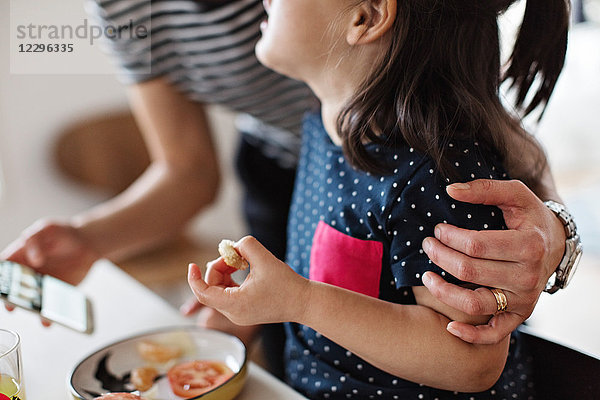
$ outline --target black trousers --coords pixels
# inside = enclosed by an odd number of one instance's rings
[[[275,161],[263,155],[257,144],[253,143],[253,139],[242,134],[237,156],[236,168],[244,189],[243,209],[250,233],[256,238],[279,259],[285,260],[288,214],[294,186],[295,170],[280,167]],[[283,380],[284,374],[283,352],[285,341],[285,336],[283,324],[267,324],[261,330],[265,359],[269,372]]]

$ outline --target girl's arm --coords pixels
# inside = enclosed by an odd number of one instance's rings
[[[250,274],[239,288],[230,279],[231,268],[226,266],[220,259],[210,265],[206,277],[208,284],[202,279],[197,266],[191,264],[188,279],[191,287],[199,301],[222,312],[235,323],[243,325],[250,324],[289,321],[307,325],[377,367],[396,376],[427,385],[449,390],[466,391],[482,391],[493,385],[497,380],[504,366],[508,349],[508,338],[493,345],[476,345],[465,342],[450,334],[445,328],[450,319],[431,308],[420,305],[402,305],[390,303],[330,285],[304,279],[291,270],[287,265],[278,260],[253,238],[247,236],[235,246],[251,265]],[[435,308],[435,303],[430,296],[420,298]],[[461,319],[457,313],[448,316],[454,319]]]

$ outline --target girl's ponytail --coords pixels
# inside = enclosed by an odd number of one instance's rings
[[[511,80],[511,86],[516,92],[516,98],[515,105],[527,115],[539,106],[544,105],[540,117],[555,86],[564,63],[566,51],[569,20],[569,0],[527,0],[523,21],[509,61],[509,65],[502,80]],[[528,97],[530,90],[537,80],[539,80],[537,91]]]

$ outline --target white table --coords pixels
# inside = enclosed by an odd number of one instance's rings
[[[168,303],[108,261],[103,260],[96,263],[80,287],[90,298],[93,305],[95,328],[92,335],[81,334],[55,324],[49,328],[44,328],[35,314],[24,310],[19,310],[9,313],[0,306],[0,327],[16,330],[21,337],[26,391],[28,400],[63,400],[71,398],[67,390],[67,378],[74,365],[86,355],[116,340],[159,327],[189,325],[193,324],[193,320],[184,317]],[[255,364],[250,362],[248,380],[237,400],[299,400],[303,397]]]

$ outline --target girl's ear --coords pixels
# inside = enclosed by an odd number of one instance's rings
[[[365,0],[352,11],[351,25],[347,33],[346,38],[348,44],[353,45],[370,43],[380,38],[393,27],[396,18],[397,8],[397,0]]]

